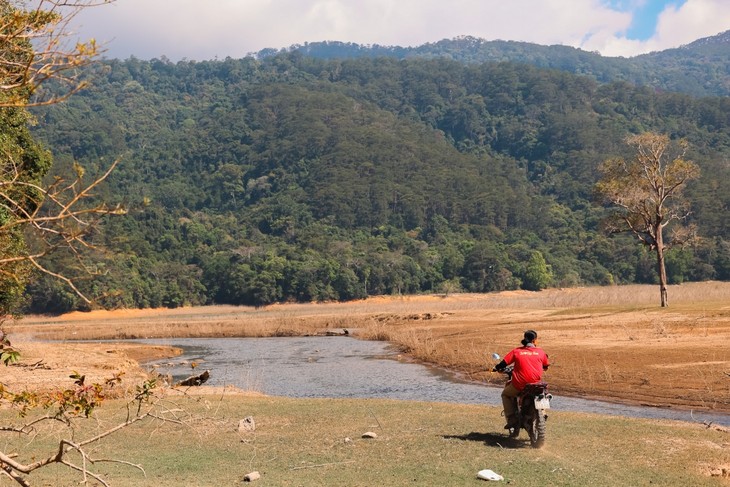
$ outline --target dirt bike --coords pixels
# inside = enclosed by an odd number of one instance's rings
[[[520,429],[524,429],[527,433],[532,447],[536,448],[540,448],[544,445],[546,437],[546,422],[548,417],[547,412],[550,408],[550,402],[553,396],[547,391],[548,385],[545,381],[535,383],[527,384],[520,394],[517,398],[517,426],[509,429],[509,434],[510,438],[518,438]],[[501,371],[508,376],[508,380],[512,379],[513,366],[511,365]]]

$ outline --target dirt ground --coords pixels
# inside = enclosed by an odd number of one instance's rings
[[[129,384],[146,374],[136,361],[175,355],[176,351],[167,347],[147,347],[126,343],[81,343],[74,340],[87,339],[115,340],[138,337],[288,336],[347,330],[352,334],[371,339],[387,339],[398,346],[406,357],[452,369],[474,380],[501,383],[501,375],[490,373],[492,351],[503,355],[519,344],[524,329],[538,330],[540,346],[547,351],[553,364],[545,377],[554,393],[663,407],[677,407],[730,412],[730,283],[707,282],[673,286],[669,288],[670,308],[660,308],[657,286],[632,286],[500,293],[496,294],[373,298],[349,303],[285,304],[259,308],[222,306],[165,310],[126,310],[73,313],[56,317],[28,316],[19,321],[4,324],[4,328],[22,355],[21,363],[0,369],[0,382],[11,390],[45,388],[63,383],[74,370],[100,379],[122,370]]]

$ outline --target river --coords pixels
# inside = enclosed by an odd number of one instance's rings
[[[152,339],[136,341],[179,347],[185,351],[181,357],[146,364],[178,380],[205,370],[210,370],[209,386],[233,385],[245,390],[255,390],[268,395],[303,398],[387,398],[391,399],[501,405],[501,388],[459,379],[455,374],[436,368],[400,360],[387,343],[361,340],[345,337],[293,337],[278,338]],[[554,395],[552,409],[632,417],[711,422],[730,427],[730,415],[663,408],[632,406]],[[192,362],[199,364],[194,370],[190,367]]]

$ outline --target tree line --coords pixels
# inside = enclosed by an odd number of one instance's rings
[[[689,141],[689,156],[702,168],[702,176],[689,184],[686,192],[701,239],[695,247],[674,250],[666,255],[668,282],[730,278],[729,230],[723,211],[730,199],[728,168],[730,101],[725,97],[698,98],[629,85],[625,82],[601,83],[592,78],[512,63],[464,63],[448,59],[367,58],[326,60],[290,52],[264,58],[215,61],[109,60],[95,67],[94,83],[64,104],[35,110],[39,123],[33,133],[53,148],[58,171],[79,161],[92,172],[120,154],[124,159],[97,196],[126,204],[128,215],[106,221],[93,236],[107,251],[95,257],[101,278],[78,284],[104,306],[138,307],[217,303],[256,305],[289,300],[357,299],[368,295],[466,291],[475,292],[567,286],[657,282],[654,258],[626,237],[608,237],[600,225],[608,210],[595,202],[599,165],[608,158],[627,154],[626,135],[652,131]],[[87,306],[63,285],[44,278],[31,285],[27,310],[64,311]],[[54,266],[69,266],[68,256],[57,255]]]

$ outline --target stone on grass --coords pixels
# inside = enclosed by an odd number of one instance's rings
[[[241,433],[246,432],[250,432],[255,431],[255,427],[256,429],[254,418],[251,415],[239,421],[238,430]]]
[[[484,480],[493,481],[500,481],[505,479],[500,475],[493,471],[488,469],[484,469],[477,473],[477,478]]]
[[[260,473],[257,470],[253,472],[249,473],[244,476],[244,482],[250,482],[261,479]]]

